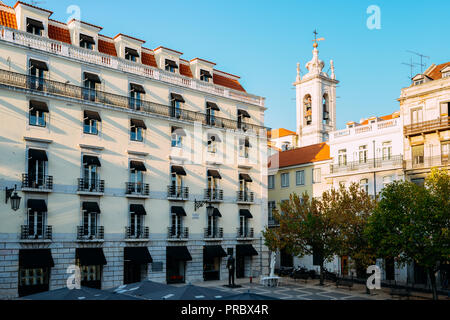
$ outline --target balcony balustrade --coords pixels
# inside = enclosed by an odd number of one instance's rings
[[[49,191],[53,190],[53,176],[34,176],[27,174],[22,174],[22,189],[28,189],[28,191]]]
[[[189,237],[189,230],[187,227],[183,228],[168,227],[168,239],[171,240],[179,240],[188,239]]]
[[[404,126],[404,135],[407,136],[419,135],[422,134],[445,130],[450,130],[450,116],[445,116],[434,120],[419,122],[421,123],[416,123]]]
[[[39,228],[35,226],[34,226],[25,225],[21,226],[21,240],[33,241],[48,240],[52,240],[52,226],[43,226]]]
[[[167,188],[167,195],[168,199],[177,200],[188,200],[189,198],[189,189],[188,187],[184,187],[176,186],[177,187],[170,185]]]
[[[241,239],[245,239],[254,238],[254,228],[237,228],[237,238]]]
[[[130,182],[126,182],[126,195],[131,195],[146,196],[144,197],[149,196],[149,184],[140,183]]]
[[[82,241],[103,240],[104,238],[104,228],[103,226],[91,227],[82,226],[78,226],[77,229],[77,239]]]
[[[254,192],[237,191],[237,202],[242,203],[253,203],[254,201]]]
[[[340,164],[331,164],[330,174],[343,173],[353,171],[365,170],[382,168],[395,167],[403,167],[403,156],[397,155],[398,156],[393,156],[382,158],[368,159],[364,161],[345,162]]]
[[[207,239],[219,239],[223,238],[223,228],[205,228],[204,231],[204,238]]]
[[[83,179],[85,178],[82,178],[78,179],[78,192],[95,193],[104,193],[104,188],[105,182],[106,181],[97,179],[93,180]]]
[[[137,228],[133,228],[128,226],[129,227],[125,227],[125,239],[130,240],[140,240],[140,239],[144,240],[149,239],[149,227],[144,227],[142,226]]]
[[[219,202],[223,201],[223,190],[221,189],[205,189],[204,192],[204,200],[206,201],[215,202]]]

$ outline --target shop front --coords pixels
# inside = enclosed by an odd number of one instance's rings
[[[166,248],[166,282],[169,284],[181,283],[185,283],[186,269],[187,261],[192,261],[192,257],[189,251],[186,246],[172,246]]]
[[[203,253],[203,275],[204,281],[220,280],[220,270],[221,262],[222,258],[227,256],[225,250],[219,245],[210,245],[204,246]]]

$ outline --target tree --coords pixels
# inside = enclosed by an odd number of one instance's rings
[[[389,185],[382,191],[381,198],[373,214],[369,219],[369,224],[366,231],[367,236],[372,247],[376,248],[379,256],[385,258],[396,258],[398,264],[402,265],[413,262],[425,269],[431,282],[433,293],[433,298],[438,299],[435,274],[440,269],[440,263],[449,261],[450,255],[450,236],[449,232],[450,220],[449,194],[450,182],[448,171],[433,170],[426,182],[426,188],[418,186],[413,183],[404,181],[397,181]]]

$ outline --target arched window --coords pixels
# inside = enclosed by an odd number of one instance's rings
[[[328,94],[325,93],[323,96],[323,124],[329,124],[330,120],[329,105],[329,101]]]
[[[312,100],[310,95],[309,94],[304,97],[304,107],[305,121],[306,125],[311,125],[312,123]]]

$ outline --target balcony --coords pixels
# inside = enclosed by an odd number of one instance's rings
[[[395,167],[402,168],[403,166],[403,156],[398,155],[396,156],[392,156],[388,158],[384,158],[368,159],[364,162],[364,161],[347,162],[342,164],[332,164],[330,167],[330,174],[344,173],[354,171],[369,170],[387,168],[397,168]]]
[[[279,226],[279,221],[274,218],[274,217],[269,216],[268,219],[268,226],[271,227],[275,227]]]
[[[53,176],[45,176],[33,177],[27,174],[22,174],[22,191],[27,192],[52,192],[53,188]]]
[[[65,97],[78,100],[81,104],[87,102],[123,108],[130,110],[129,97],[92,89],[88,89],[83,87],[56,81],[45,79],[40,79],[38,88],[36,85],[30,85],[34,77],[27,75],[4,70],[0,70],[0,83],[14,87],[47,94]],[[207,122],[206,118],[206,114],[189,110],[181,109],[177,109],[177,112],[173,112],[173,107],[169,105],[165,105],[145,100],[140,100],[140,112],[171,118],[176,118],[184,121],[200,123],[206,126],[218,128],[238,130],[239,128],[237,120],[217,117],[215,123]],[[247,129],[254,132],[259,135],[266,135],[266,127],[248,123],[246,125]]]
[[[189,231],[187,227],[185,228],[180,228],[168,227],[168,240],[171,241],[187,241],[189,237]]]
[[[433,120],[417,123],[404,126],[404,134],[406,137],[423,134],[446,130],[450,129],[450,116],[446,116]]]
[[[221,189],[204,189],[204,199],[205,201],[214,202],[222,202],[223,200],[223,190]]]
[[[78,194],[104,195],[104,184],[105,184],[104,180],[97,180],[99,179],[93,180],[88,180],[81,178],[79,179],[78,180]]]
[[[243,240],[249,240],[254,238],[254,228],[238,228],[237,231],[237,238]]]
[[[129,197],[148,198],[149,196],[149,184],[139,183],[130,182],[126,182],[126,196]]]
[[[104,239],[104,227],[102,226],[96,227],[92,227],[78,226],[77,229],[77,240],[80,241],[92,242],[99,241],[103,241]]]
[[[32,242],[47,241],[51,241],[52,239],[52,226],[44,226],[40,229],[38,230],[35,228],[28,225],[24,225],[22,226],[21,227],[21,241]]]
[[[125,227],[125,240],[128,241],[148,241],[149,239],[149,227],[143,227],[137,228]]]
[[[411,160],[406,160],[405,162],[405,166],[406,170],[423,169],[429,169],[433,167],[439,167],[448,166],[450,165],[449,161],[448,156],[438,156],[434,157],[416,157],[415,159]]]
[[[249,204],[254,203],[254,192],[237,191],[237,202],[240,204]]]
[[[392,130],[396,128],[400,128],[402,124],[399,117],[394,119],[381,121],[371,124],[363,125],[357,125],[351,128],[348,128],[332,132],[330,136],[331,142],[337,139],[344,138],[348,139],[355,136],[371,134],[374,135],[379,135],[386,130]]]
[[[204,231],[204,239],[207,240],[221,240],[223,237],[223,228],[205,228]]]
[[[167,189],[167,196],[168,200],[172,200],[185,201],[189,199],[189,188],[187,187],[181,187],[177,186],[177,187],[172,186],[168,186]]]

